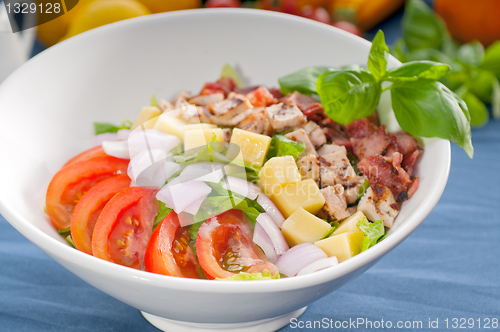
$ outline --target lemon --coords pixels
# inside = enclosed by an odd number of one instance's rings
[[[201,6],[201,0],[138,0],[142,3],[152,12],[155,13],[171,11],[187,9],[192,9],[197,8]]]
[[[94,0],[84,8],[78,12],[71,23],[67,32],[63,39],[69,38],[81,33],[101,26],[119,21],[150,14],[150,11],[140,2],[133,0]]]

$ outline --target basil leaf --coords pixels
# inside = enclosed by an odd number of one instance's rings
[[[483,69],[493,72],[498,79],[500,79],[500,41],[496,41],[496,42],[489,46],[485,51],[482,64],[479,66]]]
[[[94,129],[95,135],[97,135],[105,133],[115,133],[122,129],[130,129],[130,128],[132,124],[130,121],[124,121],[121,126],[116,126],[112,124],[108,123],[100,122],[94,122]]]
[[[406,4],[402,23],[403,37],[407,47],[410,52],[420,49],[428,48],[441,49],[443,43],[447,37],[447,32],[444,24],[438,16],[434,14],[433,10],[426,5],[422,0],[409,0]]]
[[[242,88],[243,87],[243,83],[242,80],[234,68],[230,65],[226,63],[223,67],[221,71],[220,77],[227,77],[232,78],[238,88]]]
[[[469,91],[479,98],[482,102],[491,102],[491,98],[493,91],[494,82],[496,79],[495,75],[492,72],[481,69],[475,69],[475,68],[467,71],[465,74],[467,78],[464,83]]]
[[[446,75],[450,72],[451,66],[437,62],[429,61],[412,61],[404,64],[397,68],[390,69],[386,75],[390,78],[414,78],[414,80],[421,78],[426,79],[437,80]]]
[[[289,139],[284,136],[280,135],[273,135],[266,157],[266,161],[274,157],[278,157],[290,155],[296,160],[300,154],[305,150],[305,144],[301,142],[296,142]]]
[[[354,120],[366,117],[372,114],[378,105],[382,91],[380,83],[368,72],[364,70],[358,71],[338,71],[326,72],[318,78],[317,87],[318,94],[320,95],[322,104],[326,115],[335,121],[341,124],[351,124]]]
[[[491,100],[493,118],[497,120],[500,119],[500,85],[498,80],[496,79],[494,82],[492,95]]]
[[[407,52],[406,48],[406,44],[402,38],[398,38],[391,47],[390,49],[390,53],[397,59],[402,63],[407,62],[406,57]]]
[[[476,41],[474,42],[468,43],[461,46],[458,50],[458,58],[463,62],[472,66],[479,66],[483,62],[484,52],[484,47],[480,42]]]
[[[402,129],[414,136],[431,137],[437,137],[450,140],[465,150],[471,159],[473,155],[473,149],[471,141],[470,120],[466,104],[461,100],[450,90],[440,82],[436,82],[423,80],[412,82],[395,82],[391,87],[392,106],[396,117]]]
[[[298,71],[280,78],[279,81],[282,93],[285,94],[293,93],[295,91],[308,95],[312,94],[316,94],[316,83],[319,76],[329,69],[327,67],[307,67]]]
[[[389,53],[389,49],[386,44],[384,34],[382,30],[379,30],[373,40],[369,55],[368,62],[368,69],[377,80],[385,76],[387,69],[387,61]]]
[[[365,217],[357,223],[357,227],[361,229],[365,235],[363,239],[361,252],[362,252],[373,246],[382,240],[385,236],[385,230],[382,219],[374,222],[369,222]]]
[[[489,118],[489,114],[487,109],[484,103],[474,95],[474,94],[467,90],[462,93],[458,94],[462,100],[466,103],[469,111],[470,117],[470,125],[474,127],[482,127],[488,122]]]

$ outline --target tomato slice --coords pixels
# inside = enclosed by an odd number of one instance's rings
[[[143,269],[145,251],[149,240],[151,236],[154,219],[159,209],[159,204],[155,197],[159,188],[130,187],[119,192],[107,203],[98,218],[94,230],[92,240],[92,251],[94,256],[115,263],[133,268],[139,269]]]
[[[85,151],[70,159],[64,166],[65,166],[78,162],[83,161],[97,157],[104,157],[108,156],[104,151],[101,145],[95,147]]]
[[[180,227],[179,219],[176,213],[172,210],[157,227],[153,233],[147,247],[145,255],[145,270],[151,272],[171,276],[191,278],[198,278],[197,269],[198,263],[194,253],[189,243],[189,229],[186,227]]]
[[[47,212],[56,228],[62,229],[70,227],[71,215],[75,206],[86,191],[102,180],[121,174],[126,174],[129,160],[120,159],[108,156],[106,157],[97,157],[79,162],[74,163],[64,167],[54,176],[49,185],[46,196],[46,206]]]
[[[278,272],[277,267],[268,261],[257,246],[253,243],[251,225],[241,210],[230,210],[212,217],[205,222],[200,228],[197,235],[196,248],[199,262],[209,279],[222,278],[230,277],[240,272],[257,273],[267,270],[273,275]]]
[[[92,255],[92,236],[95,224],[102,210],[106,204],[115,194],[124,189],[129,187],[131,181],[127,174],[109,178],[98,183],[84,194],[76,205],[71,218],[71,235],[77,249]]]

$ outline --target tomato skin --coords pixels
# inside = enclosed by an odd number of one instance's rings
[[[303,17],[311,19],[320,22],[328,24],[332,22],[331,21],[329,13],[325,9],[321,7],[317,8],[312,8],[314,7],[307,5],[309,6],[306,6],[301,9]]]
[[[198,232],[196,244],[197,255],[201,266],[209,279],[222,278],[230,277],[240,272],[257,273],[267,270],[273,275],[279,271],[275,265],[267,261],[258,247],[253,243],[252,236],[252,229],[242,210],[230,210],[210,218],[201,226]],[[247,266],[241,266],[236,263],[248,261],[252,263]]]
[[[349,22],[345,21],[338,21],[331,24],[331,25],[351,33],[361,37],[363,37],[362,34],[361,30],[355,25]]]
[[[56,228],[62,229],[70,227],[71,215],[76,204],[83,194],[96,184],[101,181],[117,175],[126,174],[129,161],[108,156],[106,157],[97,157],[79,162],[73,163],[64,167],[57,173],[53,177],[49,185],[46,196],[46,208],[48,214]]]
[[[196,270],[197,262],[196,258],[188,242],[187,229],[181,229],[178,217],[176,213],[172,210],[157,227],[153,233],[146,249],[145,258],[145,271],[171,276],[190,278],[198,278]]]
[[[205,5],[206,8],[224,8],[235,7],[233,8],[241,7],[241,1],[237,0],[208,0]]]
[[[127,174],[112,177],[98,183],[87,191],[82,197],[76,205],[71,218],[71,235],[77,249],[86,253],[92,255],[92,236],[96,221],[102,210],[106,204],[115,194],[124,189],[129,187],[131,181]]]
[[[94,147],[79,154],[69,160],[64,166],[67,166],[74,163],[83,161],[97,157],[104,157],[108,156],[104,151],[101,145],[97,145],[99,146]]]
[[[151,236],[155,217],[159,209],[159,202],[155,199],[159,188],[129,187],[117,193],[105,206],[98,218],[94,230],[92,240],[92,251],[94,256],[115,263],[133,268],[139,269],[143,269],[145,251],[149,240]]]

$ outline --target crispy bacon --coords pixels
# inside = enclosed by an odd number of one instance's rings
[[[359,119],[348,125],[345,125],[344,128],[350,138],[364,138],[370,136],[377,129],[375,125],[370,122],[369,122],[368,118],[362,118],[364,119]]]
[[[309,121],[319,122],[324,119],[326,118],[323,107],[320,103],[314,103],[304,110],[303,111],[304,115],[308,118]]]
[[[371,156],[380,155],[391,157],[394,152],[397,151],[397,146],[396,139],[393,135],[385,133],[385,125],[382,125],[378,130],[366,137],[362,138],[356,138],[354,137],[350,139],[352,143],[353,153],[361,160]]]
[[[286,96],[279,101],[284,102],[285,102],[290,100],[294,102],[300,110],[304,112],[304,111],[312,105],[318,103],[316,100],[309,96],[300,93],[296,91],[291,94]]]
[[[200,95],[207,95],[215,93],[223,93],[225,98],[226,97],[227,97],[229,93],[235,90],[236,86],[236,84],[232,78],[228,77],[221,77],[220,79],[215,82],[211,82],[205,83],[200,93]]]
[[[397,141],[398,152],[399,152],[403,155],[403,159],[402,166],[410,176],[413,172],[413,166],[415,163],[422,150],[421,146],[419,144],[414,137],[403,131],[401,131],[393,134]]]
[[[353,147],[351,142],[348,137],[345,136],[342,132],[338,132],[336,131],[332,128],[328,127],[324,127],[323,130],[327,139],[327,142],[336,143],[334,144],[345,146],[348,152],[352,152],[353,151]]]
[[[281,91],[280,89],[274,88],[268,88],[269,92],[273,95],[274,98],[279,99],[283,98],[284,96]]]
[[[392,159],[379,155],[367,157],[359,162],[358,165],[359,170],[368,178],[370,184],[377,183],[385,186],[389,188],[398,202],[402,202],[410,198],[418,188],[419,178],[417,177],[411,178],[405,170],[401,167],[401,163],[404,157],[398,152],[392,153]]]

